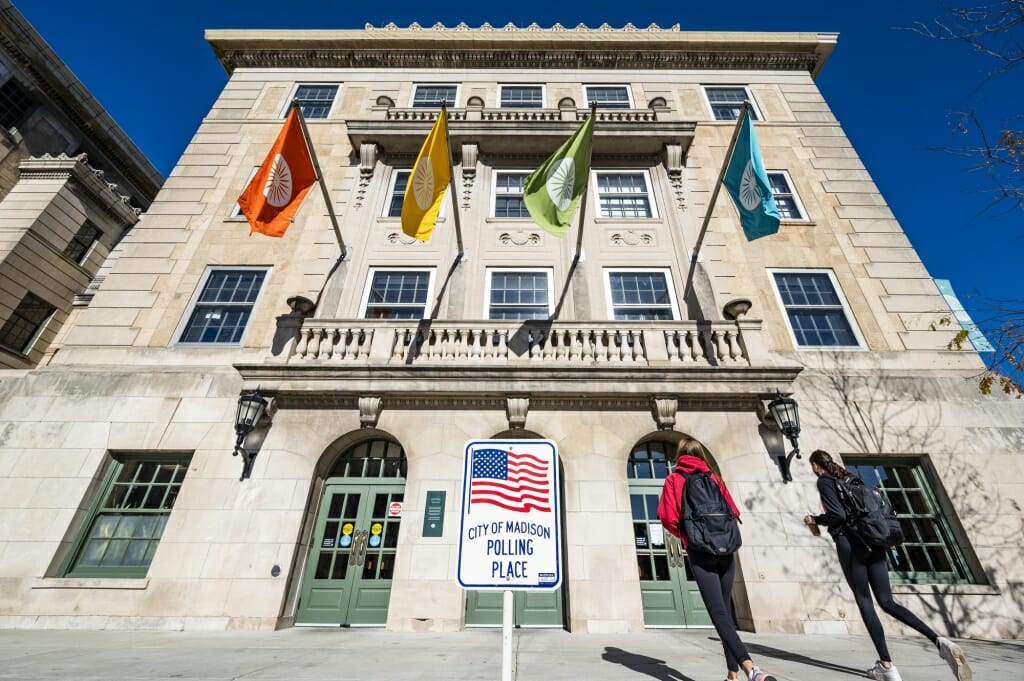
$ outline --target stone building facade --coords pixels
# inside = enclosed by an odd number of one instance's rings
[[[0,625],[23,627],[275,628],[296,625],[381,625],[393,630],[451,630],[500,622],[500,595],[461,590],[455,582],[464,445],[470,439],[546,438],[559,447],[564,580],[559,591],[516,594],[516,623],[598,633],[708,624],[681,551],[652,515],[669,453],[684,432],[704,441],[744,513],[735,608],[742,625],[761,631],[837,633],[863,630],[827,539],[811,536],[800,520],[818,504],[806,459],[794,459],[790,483],[780,464],[790,449],[764,408],[779,390],[799,401],[803,449],[825,448],[886,489],[912,537],[891,558],[900,597],[942,631],[967,636],[1020,636],[1024,410],[1017,401],[979,395],[970,378],[983,366],[975,353],[946,350],[948,308],[814,82],[838,36],[812,33],[691,33],[659,28],[419,27],[328,31],[209,31],[206,37],[231,78],[93,298],[60,339],[60,350],[40,369],[0,378]],[[234,202],[277,134],[292,99],[300,101],[349,254],[342,260],[323,197],[311,192],[283,239],[251,235]],[[752,101],[763,154],[785,219],[778,234],[747,243],[725,195],[715,205],[691,297],[682,296],[693,248],[743,99]],[[522,211],[521,180],[578,127],[598,102],[582,247],[541,231]],[[395,211],[417,151],[443,101],[448,105],[455,179],[431,241],[403,237]],[[239,480],[243,457],[232,457],[237,400],[257,388],[273,404],[241,447],[255,457],[250,477]],[[445,494],[439,537],[424,527],[425,507]],[[466,257],[456,258],[455,210],[459,211]]]

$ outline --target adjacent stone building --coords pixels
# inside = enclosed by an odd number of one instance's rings
[[[598,633],[708,624],[682,552],[653,514],[670,451],[684,432],[705,441],[745,515],[735,608],[742,625],[759,631],[862,632],[828,538],[812,537],[800,520],[818,504],[806,459],[793,459],[792,482],[783,480],[788,445],[764,407],[779,391],[798,400],[803,450],[829,449],[871,481],[883,484],[907,528],[908,542],[892,553],[892,575],[902,599],[942,631],[967,636],[1020,636],[1024,412],[1019,401],[981,396],[970,378],[983,366],[975,353],[948,351],[944,301],[814,82],[837,42],[835,33],[683,33],[676,28],[394,27],[333,31],[210,31],[206,37],[231,78],[150,208],[123,243],[123,252],[45,367],[0,378],[0,625],[17,627],[271,628],[298,625],[382,625],[394,630],[452,630],[500,622],[500,595],[461,590],[455,582],[464,446],[469,439],[544,438],[556,443],[560,459],[564,582],[558,591],[516,594],[516,623]],[[277,134],[293,98],[302,106],[349,256],[343,260],[322,195],[311,192],[283,239],[251,235],[234,202]],[[778,234],[748,243],[724,194],[715,204],[693,294],[683,299],[691,254],[743,100],[751,101],[765,161],[785,220]],[[589,102],[597,102],[592,166],[581,249],[538,228],[522,209],[522,180],[589,116]],[[447,103],[455,179],[431,241],[405,238],[397,217],[410,169],[443,101]],[[234,457],[236,408],[256,388],[273,403]],[[423,522],[428,497],[442,515],[438,532]],[[466,257],[456,258],[455,210],[459,214]]]

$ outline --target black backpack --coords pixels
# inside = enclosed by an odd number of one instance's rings
[[[742,544],[737,517],[733,513],[720,489],[718,484],[707,471],[693,474],[678,473],[686,479],[683,489],[681,530],[688,540],[688,550],[721,556],[734,554]]]
[[[858,478],[852,478],[848,480],[837,480],[837,490],[847,514],[846,527],[867,546],[887,548],[901,544],[904,540],[903,532],[892,506],[884,492],[880,489],[866,484]]]

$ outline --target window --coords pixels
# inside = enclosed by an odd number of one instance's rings
[[[64,575],[70,577],[107,577],[138,578],[145,577],[188,469],[188,457],[134,457],[117,455],[104,480],[97,501],[91,511]]]
[[[392,184],[388,202],[386,215],[389,217],[401,217],[403,202],[411,170],[394,170],[392,174]]]
[[[603,86],[585,86],[585,103],[588,108],[592,102],[597,102],[598,107],[607,109],[609,108],[628,109],[632,108],[630,93],[628,86],[622,85],[613,85]]]
[[[888,457],[844,457],[845,466],[868,484],[881,487],[892,504],[905,536],[905,543],[887,552],[889,568],[902,581],[917,583],[941,583],[971,581],[972,577],[947,519],[944,515],[938,502],[933,484],[920,458],[907,459]]]
[[[798,198],[793,190],[793,186],[787,174],[779,171],[769,171],[767,174],[781,219],[798,221],[807,219]]]
[[[255,166],[250,171],[246,180],[239,191],[239,196],[246,190],[261,166]],[[245,218],[240,206],[236,200],[229,217],[234,218]]]
[[[456,103],[457,89],[457,85],[416,85],[414,89],[414,95],[412,103],[412,107],[418,107],[439,108],[443,100],[447,106],[452,106]]]
[[[543,88],[539,85],[502,85],[500,88],[500,108],[543,108]]]
[[[826,271],[775,271],[772,275],[781,302],[786,311],[797,346],[802,347],[857,347],[859,343],[848,319],[844,303],[833,281],[831,273]]]
[[[86,221],[74,236],[64,250],[64,254],[72,259],[79,264],[83,263],[91,247],[99,237],[101,233],[99,229],[89,221]]]
[[[675,300],[669,273],[665,270],[606,270],[608,287],[607,293],[612,315],[615,320],[671,320],[677,318]]]
[[[179,342],[213,344],[236,344],[240,342],[266,274],[266,269],[241,268],[237,269],[208,269],[200,293],[193,303],[192,310]]]
[[[487,318],[505,320],[526,320],[549,319],[552,313],[551,304],[551,270],[488,270],[488,286],[487,297],[488,303]]]
[[[432,279],[432,270],[392,269],[388,270],[372,270],[367,290],[364,294],[364,318],[399,319],[421,319],[427,316],[427,303],[430,298]]]
[[[6,129],[22,125],[36,106],[26,91],[15,79],[11,78],[0,89],[0,126]]]
[[[611,218],[650,218],[655,216],[649,195],[647,178],[645,172],[596,172],[598,195],[598,213],[600,217]]]
[[[753,120],[759,120],[759,116],[754,105],[753,99],[745,87],[719,87],[705,86],[704,90],[715,120],[734,121],[738,119],[744,100],[751,102],[750,115]]]
[[[339,88],[337,84],[299,84],[292,99],[298,100],[303,116],[307,119],[324,119],[328,118]],[[286,117],[291,107],[290,101],[285,111]]]
[[[8,349],[21,354],[27,354],[32,345],[53,314],[57,309],[32,293],[26,293],[8,319],[0,330],[0,344]]]
[[[500,218],[530,218],[523,197],[524,180],[531,174],[527,172],[516,172],[500,171],[495,173],[494,204],[493,216]]]

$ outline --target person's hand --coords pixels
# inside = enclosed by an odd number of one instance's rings
[[[808,525],[816,524],[815,521],[814,517],[811,515],[806,515],[804,518],[804,523]]]

